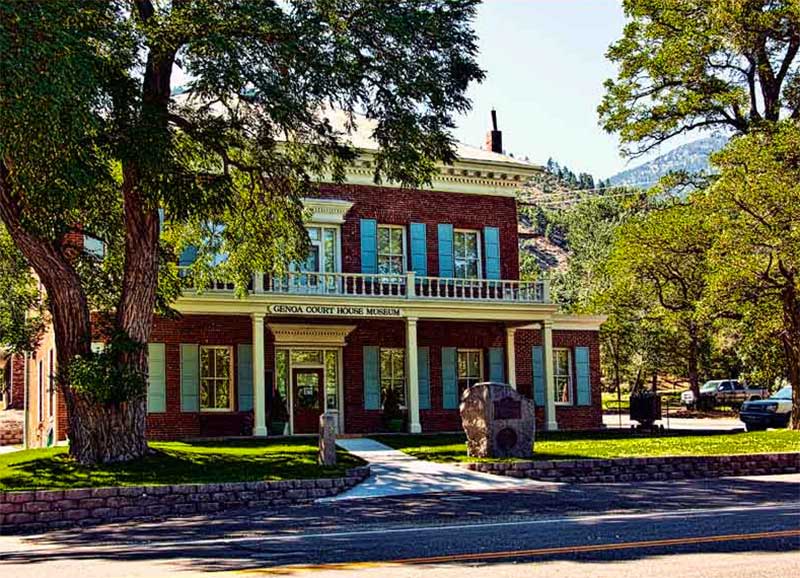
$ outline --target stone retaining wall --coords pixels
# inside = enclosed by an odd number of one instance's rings
[[[25,533],[83,525],[87,526],[113,522],[203,514],[238,508],[258,508],[284,506],[312,501],[319,498],[335,495],[353,487],[370,475],[369,465],[348,470],[345,477],[299,480],[153,486],[128,486],[79,489],[0,492],[0,534]]]
[[[636,481],[665,480],[730,476],[800,473],[800,452],[790,453],[750,454],[735,455],[602,459],[539,461],[492,462],[467,463],[463,466],[471,470],[506,476],[557,482],[588,483],[610,483]]]

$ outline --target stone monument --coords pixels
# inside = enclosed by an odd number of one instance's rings
[[[533,402],[508,385],[488,382],[477,384],[467,389],[462,396],[460,407],[462,426],[467,436],[467,449],[469,457],[484,458],[503,458],[507,457],[532,458],[535,428],[535,415]]]
[[[318,455],[319,463],[324,466],[335,466],[337,461],[336,450],[336,415],[326,412],[320,415],[319,430],[319,451]]]

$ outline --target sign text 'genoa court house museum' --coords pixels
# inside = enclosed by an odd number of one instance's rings
[[[351,139],[361,156],[349,169],[346,184],[319,183],[317,195],[305,200],[311,249],[306,261],[281,278],[257,274],[246,298],[237,297],[230,286],[219,282],[200,293],[188,289],[175,305],[180,317],[156,320],[149,349],[147,434],[155,440],[203,436],[278,435],[316,432],[322,411],[336,413],[338,432],[352,434],[379,432],[387,426],[382,412],[387,396],[399,403],[407,432],[459,431],[459,399],[464,388],[481,381],[505,382],[535,401],[537,426],[543,430],[601,427],[598,331],[601,318],[560,315],[543,282],[520,282],[516,195],[520,186],[541,168],[502,154],[499,131],[490,132],[488,149],[459,145],[454,165],[442,165],[431,185],[421,190],[373,185],[371,125],[363,119]],[[65,438],[67,423],[63,401],[53,385],[53,336],[47,335],[36,353],[22,360],[27,377],[27,442],[33,447]]]

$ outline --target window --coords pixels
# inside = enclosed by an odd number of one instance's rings
[[[466,279],[479,278],[481,269],[480,262],[480,237],[478,231],[460,230],[454,230],[454,265],[455,277]]]
[[[481,350],[458,350],[457,356],[459,395],[469,387],[482,381],[482,371],[483,367]]]
[[[554,349],[554,376],[555,394],[554,399],[557,404],[572,404],[572,397],[571,352],[567,349]]]
[[[381,349],[380,351],[380,372],[381,394],[381,407],[385,405],[388,396],[394,395],[398,405],[405,408],[406,395],[405,397],[405,362],[404,349]]]
[[[378,240],[377,271],[381,274],[399,275],[404,273],[405,267],[405,244],[404,240],[405,232],[404,228],[400,226],[384,225],[378,225]]]
[[[54,357],[54,353],[53,349],[50,349],[48,359],[48,391],[49,397],[48,414],[51,419],[54,415],[55,401],[55,378]]]
[[[231,394],[232,378],[232,347],[217,347],[205,346],[200,348],[200,402],[201,410],[211,411],[220,410],[230,410],[232,398]]]
[[[97,259],[103,259],[105,255],[105,246],[102,240],[86,235],[84,235],[84,251],[91,256]]]

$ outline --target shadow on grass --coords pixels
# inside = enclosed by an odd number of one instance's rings
[[[40,457],[35,450],[9,455],[0,464],[0,490],[52,489],[128,485],[159,485],[189,483],[212,483],[334,477],[342,475],[349,468],[363,464],[362,460],[344,452],[338,452],[338,466],[324,467],[317,465],[317,447],[307,442],[292,441],[267,444],[238,442],[193,443],[154,443],[152,453],[144,458],[124,463],[93,466],[83,466],[71,459],[64,448],[54,451],[48,450],[46,455]]]

